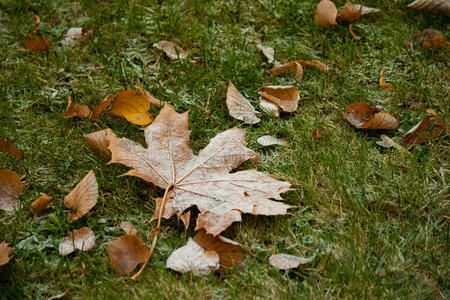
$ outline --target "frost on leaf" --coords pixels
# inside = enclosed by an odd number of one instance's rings
[[[97,202],[98,194],[98,185],[95,176],[94,172],[91,170],[75,188],[66,196],[64,200],[64,204],[67,208],[72,209],[68,217],[69,221],[77,220],[81,218],[89,212],[92,207],[94,207]]]
[[[106,129],[82,135],[87,144],[95,151],[101,154],[105,154],[106,156],[111,157],[111,153],[109,149],[108,148],[109,144],[109,140],[106,138],[110,135],[111,135],[115,136],[114,132],[110,129],[108,128]]]
[[[256,116],[256,112],[254,108],[250,103],[236,88],[230,80],[227,93],[226,104],[230,115],[234,118],[238,120],[242,121],[247,124],[254,124],[259,122],[261,120]]]
[[[10,212],[16,210],[18,206],[18,198],[20,194],[21,194],[23,190],[23,186],[19,176],[16,172],[8,170],[0,170],[0,209],[2,209]]]
[[[200,276],[205,276],[219,269],[220,263],[219,264],[220,259],[218,253],[213,250],[205,250],[193,240],[190,237],[186,245],[174,251],[168,258],[166,263],[166,267],[181,273],[191,272],[195,275]]]
[[[284,254],[277,254],[269,257],[269,260],[270,264],[279,269],[285,270],[290,269],[297,268],[298,266],[302,264],[306,264],[310,262],[310,261],[311,260],[300,257],[292,255]]]
[[[73,232],[69,232],[68,236],[59,244],[59,253],[63,256],[67,255],[73,252],[77,249],[83,251],[90,251],[95,245],[95,241],[96,237],[93,231],[87,227],[83,227],[78,230],[74,230]]]
[[[165,190],[169,185],[173,187],[164,207],[163,216],[168,217],[166,210],[170,207],[171,213],[179,216],[187,209],[192,206],[196,206],[200,212],[197,222],[197,230],[204,228],[208,233],[216,235],[224,230],[234,222],[241,220],[241,213],[272,215],[286,214],[290,206],[273,200],[282,200],[280,194],[289,190],[290,184],[276,179],[272,176],[253,170],[246,170],[233,173],[228,173],[246,161],[257,158],[257,154],[246,147],[246,135],[243,129],[233,128],[219,134],[196,156],[189,147],[188,113],[179,114],[170,106],[166,104],[154,122],[145,129],[145,137],[148,148],[144,148],[140,144],[125,138],[108,137],[112,154],[111,163],[120,163],[132,168],[126,175],[139,177]]]

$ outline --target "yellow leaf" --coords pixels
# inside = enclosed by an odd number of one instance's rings
[[[130,90],[124,90],[115,95],[115,99],[113,103],[111,108],[110,113],[117,116],[122,116],[130,122],[137,125],[145,125],[149,124],[152,120],[151,115],[148,111],[150,107],[150,103],[146,96],[140,93]]]

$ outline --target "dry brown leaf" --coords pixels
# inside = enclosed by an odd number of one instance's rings
[[[325,28],[328,28],[332,26],[337,24],[336,20],[338,11],[335,5],[332,1],[328,0],[321,0],[318,5],[316,11],[314,15],[314,23],[321,26]]]
[[[230,115],[234,118],[238,120],[242,121],[247,124],[254,124],[260,122],[260,119],[256,116],[256,112],[254,108],[250,103],[236,88],[230,80],[229,82],[227,94],[226,103]]]
[[[19,176],[16,172],[8,170],[0,170],[0,209],[2,209],[10,212],[16,210],[18,206],[18,196],[22,193],[23,189],[23,185]]]
[[[381,146],[386,148],[390,148],[393,147],[400,151],[401,152],[406,152],[407,150],[403,147],[397,143],[392,139],[389,137],[385,135],[380,135],[381,141],[377,141],[376,143]]]
[[[258,44],[257,47],[260,51],[261,50],[264,55],[267,59],[269,64],[273,62],[274,62],[274,49],[271,47],[266,47],[261,44]]]
[[[218,253],[212,250],[205,250],[193,240],[190,237],[186,245],[174,251],[168,258],[166,263],[166,267],[181,273],[190,272],[197,276],[205,276],[219,269],[220,263],[219,264],[220,258]]]
[[[392,89],[393,87],[393,85],[389,83],[386,82],[384,78],[384,70],[381,70],[380,75],[379,83],[381,87],[385,88],[386,89]]]
[[[316,127],[315,129],[313,129],[312,134],[315,138],[319,138],[318,139],[323,137],[324,136]]]
[[[24,153],[24,151],[18,148],[15,143],[9,143],[2,139],[0,139],[0,152],[2,152],[7,153],[19,159],[23,159]]]
[[[368,104],[361,102],[349,105],[344,112],[343,115],[346,120],[356,128],[369,129],[397,129],[399,125],[399,121],[394,117],[388,113],[383,112],[379,109],[370,107]]]
[[[96,240],[95,234],[92,230],[87,227],[83,227],[78,230],[74,230],[73,232],[69,232],[67,237],[59,244],[59,251],[60,255],[64,256],[69,254],[75,251],[76,249],[87,252],[91,250],[95,245],[95,238]]]
[[[280,75],[290,70],[295,70],[296,72],[296,78],[297,80],[301,80],[303,76],[303,67],[309,66],[310,67],[315,67],[319,69],[321,71],[325,73],[329,73],[330,72],[330,68],[328,66],[321,62],[317,60],[313,60],[311,61],[299,59],[273,68],[267,72],[269,76],[272,75],[276,75],[274,76]]]
[[[183,223],[186,232],[189,227],[190,223],[190,220],[191,214],[190,210],[180,216],[179,217]]]
[[[361,9],[361,16],[369,14],[376,13],[382,10],[379,9],[377,8],[368,7],[357,4],[354,4],[354,6],[357,10]]]
[[[241,261],[243,257],[243,249],[241,245],[231,240],[221,236],[215,236],[208,234],[202,229],[194,238],[194,242],[201,246],[205,250],[210,250],[214,251],[219,255],[220,263],[220,267],[219,272],[222,272],[233,267],[237,263]]]
[[[450,48],[450,42],[446,41],[441,32],[437,30],[427,29],[413,36],[409,40],[405,40],[403,43],[407,48],[411,49],[415,46],[421,46],[425,48],[441,49],[442,48]]]
[[[448,0],[416,0],[408,5],[407,7],[416,9],[421,10],[433,12],[439,12],[444,14],[448,16],[450,15],[450,1]]]
[[[120,227],[124,230],[127,235],[135,235],[137,234],[137,230],[135,228],[131,223],[124,221],[120,224]]]
[[[301,81],[303,77],[303,68],[301,64],[297,62],[295,62],[296,72],[296,79],[297,81]]]
[[[5,265],[9,262],[12,257],[9,256],[10,251],[11,253],[11,249],[8,244],[9,243],[3,242],[1,242],[0,245],[0,266]]]
[[[108,147],[109,147],[109,143],[108,136],[112,136],[116,137],[115,133],[109,128],[102,130],[90,133],[91,134],[84,134],[83,137],[86,142],[92,149],[101,154],[105,154],[109,157],[111,157],[111,153]]]
[[[260,145],[265,146],[279,145],[284,146],[289,146],[289,141],[283,140],[281,140],[275,137],[269,135],[265,135],[258,138],[257,141]]]
[[[121,237],[110,243],[108,247],[108,253],[110,257],[112,265],[114,269],[117,273],[121,275],[125,275],[129,274],[136,268],[138,264],[146,263],[150,254],[148,249],[146,245],[142,243],[142,240],[135,235],[128,234]]]
[[[138,92],[131,90],[125,90],[118,93],[114,96],[114,100],[111,108],[110,113],[117,116],[122,116],[130,122],[137,125],[148,125],[152,120],[151,115],[148,111],[150,108],[150,103],[146,96]]]
[[[66,118],[78,117],[82,119],[83,119],[89,116],[90,111],[88,106],[84,105],[80,105],[73,103],[70,96],[67,96],[68,100],[68,105],[65,112],[63,113],[63,117]]]
[[[361,37],[354,33],[352,24],[349,24],[349,31],[351,35],[354,40],[360,40],[361,38]]]
[[[153,47],[164,51],[167,56],[171,59],[176,59],[180,58],[181,59],[185,59],[188,55],[189,53],[174,43],[170,41],[160,41],[160,42],[153,44]]]
[[[290,183],[279,181],[269,175],[252,170],[241,171],[229,174],[229,172],[247,160],[257,158],[257,154],[246,147],[245,129],[233,128],[217,135],[198,155],[194,155],[189,146],[188,113],[178,114],[171,106],[166,104],[154,122],[145,129],[145,137],[148,148],[144,148],[139,144],[125,138],[108,137],[112,154],[111,163],[120,163],[132,168],[126,175],[137,176],[165,190],[171,188],[166,203],[179,215],[192,206],[196,206],[200,212],[197,222],[197,229],[205,228],[207,232],[217,235],[224,230],[234,221],[239,221],[241,213],[272,215],[285,214],[290,206],[270,199],[282,200],[280,194],[289,190]],[[212,225],[206,214],[219,216]],[[225,215],[232,216],[234,220],[220,218]],[[165,204],[163,213],[168,208]]]
[[[54,198],[43,193],[41,193],[41,196],[31,204],[30,211],[35,215],[39,213],[45,209],[50,201]]]
[[[150,103],[155,105],[157,106],[161,106],[161,101],[156,98],[143,88],[142,84],[141,86],[139,79],[137,82],[137,85],[139,89],[141,94],[145,95]]]
[[[80,219],[90,211],[94,207],[97,202],[98,194],[98,185],[94,173],[91,169],[89,172],[77,186],[66,196],[64,200],[64,204],[67,208],[72,209],[68,217],[69,222]]]
[[[297,108],[299,97],[298,89],[293,86],[265,86],[267,87],[262,87],[257,90],[263,100],[269,101],[273,103],[279,107],[282,111],[287,112],[294,112]]]
[[[280,114],[280,108],[275,104],[269,101],[262,97],[260,97],[260,105],[263,109],[265,111],[270,114],[271,114],[277,118],[279,118]]]
[[[415,126],[404,135],[402,143],[404,147],[408,147],[415,144],[423,144],[428,141],[432,139],[436,138],[448,133],[449,127],[442,119],[438,117],[434,110],[429,109],[427,112],[429,115],[424,118]]]
[[[92,35],[92,29],[87,27],[73,27],[68,30],[64,37],[64,41],[67,45],[74,46],[81,43],[82,42],[87,38]]]
[[[52,49],[52,45],[50,41],[43,35],[37,37],[35,37],[25,41],[24,46],[29,49],[39,53],[43,53],[51,50]]]
[[[271,265],[279,269],[285,270],[290,269],[297,268],[300,264],[306,264],[312,262],[308,259],[292,255],[284,254],[277,254],[269,257],[269,261]]]
[[[101,101],[98,105],[93,108],[90,120],[97,120],[100,115],[110,106],[115,95],[108,95],[105,99]]]
[[[362,12],[362,6],[359,6],[359,8],[356,8],[351,2],[347,1],[343,8],[338,12],[337,19],[341,22],[353,22],[359,20],[361,16]]]

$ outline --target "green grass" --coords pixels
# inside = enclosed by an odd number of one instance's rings
[[[381,7],[382,13],[364,17],[353,26],[363,40],[353,41],[345,25],[326,30],[313,25],[313,12],[318,1],[234,1],[64,1],[60,0],[22,1],[1,0],[0,5],[0,137],[14,142],[27,153],[23,161],[0,153],[0,168],[15,170],[22,178],[26,189],[20,198],[23,208],[14,214],[0,213],[0,238],[13,246],[13,258],[8,265],[0,267],[0,298],[25,298],[42,299],[74,287],[67,297],[75,299],[169,298],[282,299],[317,298],[449,298],[449,181],[448,138],[441,138],[413,148],[409,154],[380,148],[376,143],[381,132],[356,130],[343,119],[342,112],[348,104],[362,101],[381,107],[403,121],[398,131],[386,132],[390,137],[402,135],[422,118],[427,108],[434,108],[445,120],[449,121],[449,52],[417,48],[409,53],[401,42],[426,28],[441,30],[448,39],[448,17],[405,10],[406,1],[365,1],[364,5]],[[190,109],[191,148],[198,152],[218,133],[234,126],[245,127],[228,115],[225,100],[228,79],[257,106],[257,87],[270,84],[298,86],[302,99],[297,112],[277,119],[264,114],[260,123],[248,128],[249,147],[261,154],[261,162],[253,167],[291,182],[296,190],[284,194],[285,202],[299,207],[285,217],[244,216],[242,223],[235,224],[223,234],[248,248],[243,263],[224,274],[190,278],[165,269],[165,261],[172,251],[185,243],[194,233],[192,228],[185,234],[182,224],[173,219],[165,222],[153,257],[137,283],[114,273],[106,251],[109,242],[123,234],[118,225],[123,221],[131,222],[149,246],[147,234],[155,225],[148,222],[154,211],[153,197],[162,195],[163,191],[150,188],[142,179],[118,176],[127,170],[121,165],[106,165],[108,159],[95,155],[80,136],[110,126],[117,134],[143,143],[143,131],[121,118],[105,115],[97,121],[62,118],[68,94],[77,103],[94,106],[108,94],[133,87],[138,78],[155,97],[174,106],[179,113]],[[68,224],[63,199],[90,169],[94,169],[99,185],[99,199],[92,216]],[[270,67],[256,47],[259,39],[276,50],[276,60],[286,62],[296,59],[319,59],[333,66],[330,75],[308,67],[302,81],[296,82],[294,74],[269,78],[264,74]],[[79,252],[63,258],[58,253],[58,245],[68,231],[88,225],[97,235],[97,246],[88,253]],[[35,13],[41,17],[40,29],[55,45],[49,54],[32,53],[21,45],[33,27],[30,19]],[[311,264],[289,272],[276,270],[268,262],[268,257],[276,253],[286,253],[315,258]],[[95,34],[80,47],[64,47],[59,43],[68,28],[83,25],[92,27]],[[162,39],[174,41],[192,53],[186,61],[171,61],[151,45]],[[51,207],[35,218],[29,211],[29,206],[41,192],[54,196]],[[264,133],[291,140],[291,147],[261,148],[255,140]],[[377,85],[381,69],[394,88],[388,91]],[[310,133],[316,127],[326,136],[318,141]],[[346,1],[336,0],[339,8]]]

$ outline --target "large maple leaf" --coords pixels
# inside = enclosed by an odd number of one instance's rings
[[[246,147],[245,129],[233,128],[219,134],[196,156],[189,147],[188,113],[179,114],[171,106],[166,104],[154,121],[145,130],[145,138],[148,148],[144,148],[140,144],[125,138],[118,138],[113,135],[108,136],[112,157],[110,163],[120,163],[133,168],[124,175],[137,176],[163,189],[172,186],[172,191],[164,206],[163,216],[167,218],[175,214],[181,215],[186,209],[192,206],[196,206],[200,212],[198,217],[196,230],[203,228],[209,233],[216,235],[223,231],[234,222],[241,221],[241,213],[268,215],[286,214],[287,210],[291,206],[272,200],[282,200],[280,194],[289,190],[290,183],[277,180],[273,176],[253,170],[248,170],[229,173],[234,169],[247,160],[257,158],[257,154]]]

